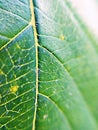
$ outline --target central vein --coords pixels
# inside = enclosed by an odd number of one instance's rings
[[[36,93],[35,106],[34,117],[33,122],[33,126],[32,130],[35,130],[35,123],[36,119],[37,107],[38,93],[38,43],[37,34],[36,25],[34,13],[34,5],[32,1],[33,0],[30,0],[30,5],[31,13],[32,17],[31,15],[31,20],[30,24],[33,26],[34,32],[35,45],[36,49]]]

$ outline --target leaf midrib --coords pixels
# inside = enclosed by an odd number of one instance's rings
[[[33,121],[33,125],[32,130],[35,130],[35,125],[36,119],[37,109],[38,95],[38,42],[37,33],[36,24],[34,10],[34,2],[33,4],[32,0],[30,0],[30,4],[31,16],[31,22],[30,22],[34,30],[34,39],[35,43],[36,55],[36,91],[35,104],[34,116]]]

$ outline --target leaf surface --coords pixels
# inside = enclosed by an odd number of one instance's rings
[[[90,36],[85,25],[84,27],[72,7],[70,3],[66,0],[26,0],[17,0],[13,2],[12,0],[0,0],[0,48],[0,84],[1,82],[0,89],[0,126],[1,130],[16,130],[20,129],[25,130],[88,130],[98,130],[98,105],[97,101],[98,97],[98,46],[97,41]]]

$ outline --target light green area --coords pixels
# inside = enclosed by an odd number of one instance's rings
[[[86,28],[86,27],[81,24],[82,23],[72,8],[70,3],[65,0],[34,0],[35,14],[38,37],[39,46],[38,51],[38,58],[39,72],[38,70],[39,91],[37,107],[36,120],[35,129],[38,130],[98,130],[98,75],[98,47],[97,40],[95,41],[91,35]],[[32,130],[32,126],[34,117],[36,88],[36,53],[34,37],[34,32],[33,27],[29,24],[31,19],[29,0],[0,0],[0,63],[0,126],[0,130]]]

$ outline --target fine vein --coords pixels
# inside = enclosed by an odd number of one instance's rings
[[[37,107],[38,93],[38,43],[37,34],[36,25],[34,13],[34,6],[32,0],[30,0],[30,5],[31,13],[32,17],[31,15],[31,20],[30,24],[33,26],[34,32],[35,43],[36,51],[36,93],[35,106],[34,117],[33,122],[33,126],[32,130],[35,130],[35,125],[36,117]]]

